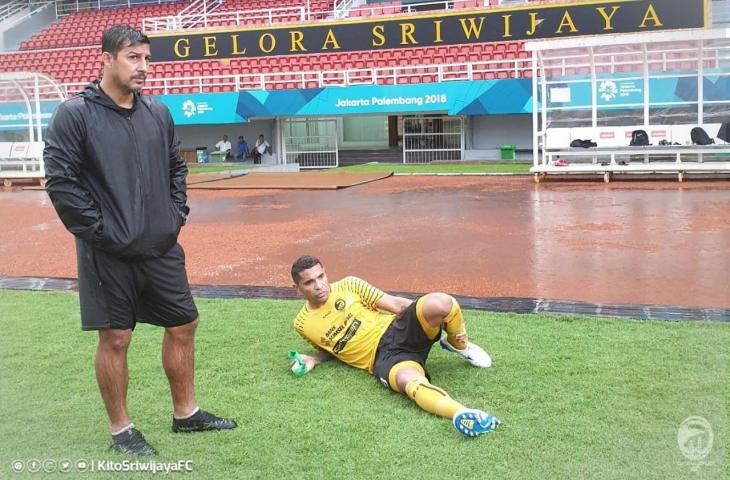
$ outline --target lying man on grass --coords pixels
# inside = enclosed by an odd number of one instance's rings
[[[450,419],[460,433],[471,437],[492,431],[501,423],[493,416],[479,410],[469,409],[452,399],[446,392],[432,385],[425,364],[432,345],[439,340],[441,347],[463,357],[474,366],[485,368],[491,366],[491,359],[485,351],[467,340],[461,308],[453,297],[442,293],[429,293],[414,301],[385,293],[357,277],[347,277],[330,285],[324,268],[316,257],[302,256],[292,264],[291,273],[297,292],[307,300],[295,318],[294,327],[301,336],[319,350],[315,356],[302,355],[308,373],[319,363],[336,358],[353,367],[363,369],[376,376],[383,385],[406,395],[425,411]]]

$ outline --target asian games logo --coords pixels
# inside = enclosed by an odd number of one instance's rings
[[[189,118],[193,116],[197,113],[197,110],[195,104],[192,100],[186,100],[182,105],[182,109],[183,113],[186,118]]]
[[[603,80],[599,85],[598,89],[600,96],[604,101],[608,102],[612,100],[617,97],[618,92],[618,88],[615,82],[610,80]]]

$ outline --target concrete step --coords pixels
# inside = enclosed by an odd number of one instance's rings
[[[401,163],[403,158],[401,149],[386,149],[382,150],[339,150],[339,162],[340,166],[355,165],[372,162],[387,163]]]

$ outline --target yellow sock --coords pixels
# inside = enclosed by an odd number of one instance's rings
[[[455,413],[465,408],[464,406],[454,400],[443,390],[430,384],[426,378],[420,377],[412,380],[408,382],[405,388],[405,393],[422,409],[428,412],[445,418],[452,419]]]
[[[444,327],[443,327],[447,334],[447,341],[454,347],[461,350],[465,349],[467,346],[467,342],[462,340],[457,340],[456,336],[465,332],[465,329],[463,315],[460,307],[457,301],[452,296],[452,306],[450,312],[445,318],[443,323]]]

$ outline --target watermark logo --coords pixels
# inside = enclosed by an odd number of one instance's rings
[[[32,473],[36,473],[41,471],[42,465],[41,461],[37,459],[29,459],[26,464],[27,466],[27,471]]]
[[[71,471],[73,467],[73,464],[71,460],[67,459],[63,459],[58,461],[58,468],[59,472],[63,473],[67,473]]]
[[[677,435],[677,442],[680,451],[685,458],[697,465],[709,454],[713,447],[714,437],[713,431],[711,425],[704,417],[696,416],[691,416],[684,420],[679,427]]]
[[[80,459],[76,461],[76,470],[81,473],[83,473],[89,470],[90,465],[88,461],[84,459]]]
[[[49,473],[53,473],[55,470],[56,472],[57,464],[56,460],[52,459],[45,459],[42,463],[42,467],[44,472]]]
[[[193,460],[179,460],[171,462],[167,462],[128,460],[118,461],[111,460],[63,459],[59,460],[48,458],[40,460],[39,459],[17,460],[11,462],[10,467],[15,474],[26,472],[33,474],[42,472],[51,473],[57,472],[62,473],[88,473],[92,474],[98,472],[144,472],[152,474],[167,474],[179,472],[193,472]]]

